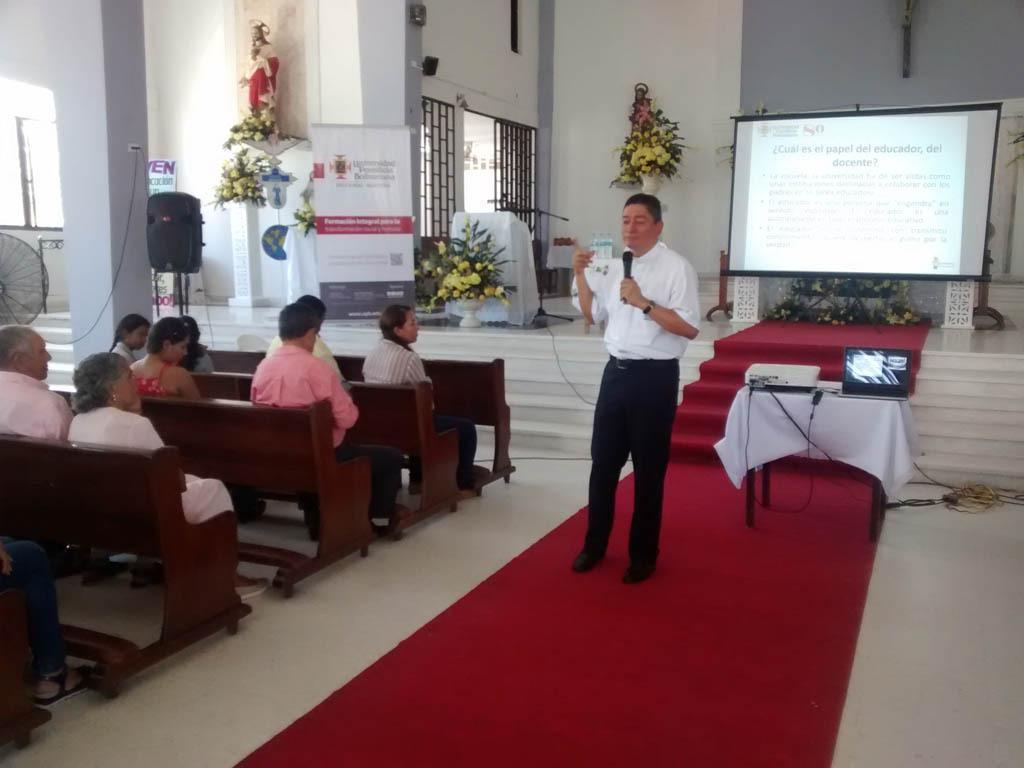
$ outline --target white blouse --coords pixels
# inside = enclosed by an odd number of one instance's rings
[[[89,443],[114,447],[147,449],[154,450],[164,447],[164,443],[150,421],[143,416],[113,407],[104,407],[75,416],[71,423],[68,439],[73,442]],[[224,512],[233,511],[233,504],[225,486],[220,480],[200,478],[185,474],[186,489],[182,494],[182,504],[185,518],[190,523],[197,524]]]

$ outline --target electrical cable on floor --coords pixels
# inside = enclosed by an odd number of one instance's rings
[[[940,482],[929,475],[915,462],[914,467],[926,479],[928,484],[947,489],[948,493],[943,494],[939,499],[912,499],[900,500],[887,504],[887,508],[908,507],[922,507],[943,504],[949,509],[966,514],[978,514],[1006,504],[1017,506],[1024,506],[1024,493],[1008,489],[997,489],[984,484],[969,482],[959,485],[952,485]]]

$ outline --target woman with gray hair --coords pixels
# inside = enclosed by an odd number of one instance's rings
[[[89,356],[75,370],[73,380],[76,390],[71,400],[76,414],[71,424],[68,440],[116,447],[139,448],[154,450],[165,446],[149,419],[141,415],[142,403],[130,369],[125,359],[114,353],[102,353]],[[182,505],[185,518],[189,523],[197,524],[223,513],[233,511],[232,499],[223,483],[216,479],[203,479],[185,473]],[[265,592],[267,581],[236,575],[236,590],[244,600]]]
[[[73,380],[76,390],[72,398],[72,406],[76,414],[71,424],[68,440],[117,447],[155,449],[164,447],[164,443],[149,420],[141,415],[141,400],[126,360],[114,353],[101,353],[86,357],[74,372]],[[203,479],[185,474],[185,489],[182,494],[182,505],[186,519],[191,523],[200,523],[226,511],[233,511],[231,499],[223,483],[215,479]]]

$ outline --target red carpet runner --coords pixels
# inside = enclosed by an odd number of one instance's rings
[[[820,365],[822,380],[839,381],[842,375],[843,348],[849,346],[884,347],[914,350],[911,386],[913,392],[914,377],[920,366],[920,354],[930,326],[876,326],[858,325],[836,326],[763,320],[755,326],[714,342],[714,357],[701,365],[699,380],[684,387],[683,402],[677,414],[672,444],[674,460],[718,462],[712,446],[723,436],[727,415],[735,394],[744,385],[744,375],[748,367],[754,362]]]
[[[592,573],[577,576],[568,569],[585,532],[585,515],[577,514],[241,763],[247,767],[351,766],[357,768],[444,766],[713,766],[717,768],[826,768],[830,764],[874,554],[865,534],[869,489],[844,479],[817,480],[812,507],[802,513],[760,512],[755,532],[743,527],[742,493],[729,486],[723,472],[699,465],[672,464],[669,468],[660,567],[649,583],[621,585],[633,481],[626,479],[619,487],[619,518],[608,559]],[[808,477],[779,472],[773,491],[778,509],[798,509],[806,500]]]

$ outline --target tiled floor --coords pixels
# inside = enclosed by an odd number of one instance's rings
[[[254,600],[254,611],[235,638],[220,635],[185,652],[129,683],[119,698],[108,702],[92,692],[59,707],[28,750],[0,749],[0,765],[55,766],[71,756],[74,766],[229,766],[294,720],[570,515],[585,501],[587,462],[521,461],[511,485],[490,485],[483,498],[462,504],[459,511],[417,526],[400,542],[381,541],[366,560],[353,557],[302,585],[292,601],[271,593]],[[1024,586],[1024,507],[1005,506],[980,515],[964,516],[940,506],[890,511],[880,544],[834,763],[838,768],[1017,766],[1024,751],[1024,668],[1019,659],[1024,643]],[[139,640],[153,633],[157,620],[152,591],[131,591],[121,582],[85,590],[70,582],[61,587],[62,610],[69,621],[101,609],[122,631]],[[911,485],[902,497],[934,496],[937,488]]]

